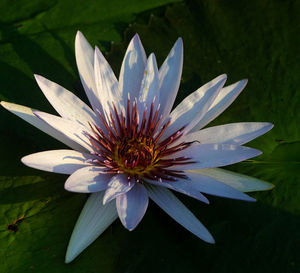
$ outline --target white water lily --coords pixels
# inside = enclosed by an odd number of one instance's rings
[[[67,145],[72,149],[45,151],[22,157],[22,162],[28,166],[42,170],[70,175],[65,184],[65,190],[91,194],[79,217],[70,240],[66,256],[66,263],[70,262],[89,245],[118,217],[127,230],[133,230],[142,219],[147,209],[149,197],[178,223],[203,240],[209,243],[214,243],[213,237],[203,225],[177,198],[170,190],[174,190],[195,198],[205,203],[209,202],[204,194],[249,201],[255,200],[243,192],[271,189],[272,184],[253,178],[218,168],[245,160],[260,155],[260,151],[242,145],[270,130],[274,125],[264,122],[235,123],[201,129],[228,107],[245,87],[247,79],[225,87],[226,75],[222,75],[212,80],[191,94],[172,110],[179,86],[183,61],[183,50],[182,39],[178,39],[161,67],[158,69],[154,53],[147,58],[139,37],[135,35],[129,45],[124,58],[118,80],[98,48],[94,51],[81,32],[77,32],[75,45],[77,65],[82,83],[92,108],[87,105],[71,92],[39,75],[35,75],[36,81],[46,97],[60,116],[56,116],[26,107],[2,101],[2,106],[43,131]]]

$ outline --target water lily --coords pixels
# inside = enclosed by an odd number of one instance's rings
[[[82,83],[89,100],[91,107],[63,87],[39,75],[35,75],[35,79],[46,97],[60,116],[53,115],[26,107],[2,101],[2,106],[43,131],[67,145],[71,149],[44,151],[23,157],[22,162],[28,166],[42,170],[70,175],[65,183],[65,189],[72,192],[91,193],[83,209],[72,234],[66,256],[66,262],[70,262],[98,237],[118,216],[126,229],[133,230],[143,218],[150,198],[177,222],[206,242],[214,243],[213,237],[200,221],[183,204],[170,190],[186,194],[205,203],[209,202],[205,194],[248,201],[256,200],[243,192],[271,189],[273,185],[260,180],[218,168],[245,160],[260,155],[260,151],[242,145],[270,130],[273,125],[265,122],[256,122],[234,123],[202,129],[228,107],[245,87],[247,80],[243,80],[225,87],[226,75],[218,76],[192,93],[173,109],[174,100],[177,94],[181,77],[183,58],[183,48],[182,39],[178,39],[161,67],[158,69],[154,53],[147,58],[138,35],[134,36],[129,45],[124,58],[118,79],[98,48],[93,49],[82,34],[78,31],[75,43],[77,65]]]

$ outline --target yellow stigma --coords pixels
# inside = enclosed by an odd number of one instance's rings
[[[147,139],[145,137],[141,138],[133,138],[117,143],[113,155],[114,156],[113,160],[118,164],[119,170],[131,176],[142,176],[151,172],[154,168],[159,159],[158,154],[155,150],[155,145],[151,141],[147,143]]]

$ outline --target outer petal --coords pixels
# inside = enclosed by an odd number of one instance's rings
[[[18,116],[29,123],[47,134],[60,141],[71,148],[75,150],[78,150],[83,151],[84,149],[79,145],[60,132],[55,129],[44,121],[39,118],[33,113],[35,110],[31,108],[24,106],[12,103],[1,101],[1,105],[9,111]]]
[[[105,190],[108,186],[108,182],[110,181],[112,176],[104,172],[103,173],[103,168],[99,167],[92,166],[88,166],[80,169],[74,172],[66,181],[64,186],[66,190],[74,192],[86,193],[90,193],[97,192]]]
[[[188,142],[193,141],[197,141],[202,144],[221,143],[228,144],[241,145],[246,143],[254,139],[267,132],[273,128],[273,124],[265,122],[242,122],[240,123],[234,123],[211,127],[195,132],[183,136],[180,140]]]
[[[238,82],[224,88],[222,88],[218,95],[209,109],[206,113],[192,130],[193,132],[198,130],[202,128],[222,113],[236,98],[245,87],[247,83],[247,79],[245,79]]]
[[[109,183],[108,182],[108,187],[103,198],[103,204],[105,204],[109,202],[118,196],[127,192],[135,185],[135,181],[128,181],[128,177],[124,174],[118,174],[114,176],[113,176]]]
[[[160,90],[160,95],[161,113],[164,120],[170,113],[177,95],[181,77],[183,61],[183,45],[182,40],[183,39],[179,38],[174,45],[166,59],[162,65],[159,70]]]
[[[110,113],[110,108],[113,102],[121,111],[123,108],[123,102],[122,95],[119,88],[119,84],[110,66],[98,48],[96,46],[95,53],[94,68],[97,93],[103,108],[107,114]]]
[[[64,118],[79,122],[80,123],[86,125],[90,122],[97,123],[96,115],[88,105],[87,105],[76,96],[72,93],[61,86],[39,75],[35,75],[35,78],[39,86],[48,100],[52,105],[57,112]]]
[[[143,217],[146,211],[148,204],[148,195],[147,191],[143,185],[137,183],[131,190],[126,193],[121,195],[116,198],[116,204],[119,217],[124,227],[131,231],[136,227]]]
[[[93,150],[86,135],[85,135],[89,130],[79,124],[79,123],[69,120],[53,115],[46,113],[38,111],[34,111],[34,114],[42,120],[63,134],[71,140],[78,143],[79,148],[75,149],[81,151],[93,151]]]
[[[217,167],[229,165],[251,158],[260,155],[261,151],[251,148],[237,145],[221,144],[193,144],[188,148],[180,152],[176,153],[176,157],[187,157],[196,163],[194,163],[172,167],[170,168],[181,170],[187,170]],[[169,156],[165,158],[171,158]]]
[[[76,36],[75,43],[75,48],[76,60],[82,84],[89,100],[92,106],[95,111],[97,110],[102,111],[102,109],[97,92],[95,83],[94,72],[94,50],[88,42],[80,31],[78,31]]]
[[[161,187],[157,187],[148,185],[147,188],[149,197],[177,222],[183,226],[188,230],[198,237],[206,242],[211,243],[215,242],[212,236],[209,232],[197,218],[182,204],[180,200],[175,197],[170,191],[166,189]]]
[[[109,204],[103,205],[102,203],[104,192],[94,193],[90,196],[85,205],[81,213],[73,231],[68,247],[65,260],[66,263],[69,263],[73,260],[86,248],[117,218],[117,212],[115,202],[110,202]]]
[[[150,108],[151,104],[154,100],[155,97],[155,101],[158,105],[159,99],[159,89],[158,91],[159,86],[158,71],[155,55],[152,53],[149,57],[147,63],[144,73],[144,77],[142,82],[140,91],[139,96],[139,101],[140,103],[143,107],[143,111],[140,111],[140,114],[143,114],[144,110],[145,107]]]
[[[265,181],[260,180],[253,177],[248,176],[241,174],[218,168],[213,168],[209,169],[205,169],[195,170],[191,171],[193,172],[214,178],[240,191],[245,192],[261,191],[268,190],[274,188],[274,185]]]
[[[167,128],[161,140],[163,140],[172,134],[179,130],[184,126],[186,126],[184,130],[187,134],[199,121],[207,111],[218,94],[220,90],[224,84],[227,78],[225,74],[216,78],[203,86],[184,99],[170,114],[171,122]]]
[[[190,182],[193,188],[194,188],[200,191],[200,192],[209,194],[217,196],[246,201],[256,201],[255,199],[243,193],[242,192],[231,187],[211,177],[198,174],[190,172],[190,173],[186,175],[190,178]]]
[[[192,197],[207,204],[209,204],[209,200],[201,193],[194,188],[190,182],[190,181],[183,180],[171,181],[173,182],[165,181],[161,181],[161,182],[153,180],[147,179],[146,182],[154,185],[168,188],[184,194],[188,196]]]
[[[91,165],[87,162],[95,158],[95,156],[87,153],[83,153],[72,150],[50,150],[52,151],[47,151],[31,154],[24,157],[21,160],[24,164],[30,167],[46,171],[57,173],[67,174],[71,174],[79,169]]]
[[[144,49],[140,40],[139,36],[136,34],[132,39],[128,47],[123,60],[120,72],[119,80],[119,84],[121,92],[123,97],[123,101],[126,102],[129,94],[133,98],[137,97],[140,90],[141,83],[144,75],[144,71],[146,64],[146,55]]]

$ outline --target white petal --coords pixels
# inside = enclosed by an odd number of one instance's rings
[[[83,153],[72,150],[52,150],[50,151],[45,151],[32,154],[25,156],[21,160],[24,164],[30,167],[46,171],[57,173],[67,174],[71,174],[77,170],[81,168],[85,167],[89,165],[88,161],[96,157],[87,153]]]
[[[102,108],[98,97],[95,83],[94,72],[94,50],[80,31],[78,31],[76,36],[75,43],[75,48],[76,60],[78,69],[82,84],[86,93],[90,103],[95,111],[97,110],[102,111]]]
[[[193,141],[197,141],[202,144],[221,143],[228,144],[241,145],[246,143],[254,139],[267,132],[273,128],[273,124],[265,122],[243,122],[239,123],[234,123],[217,126],[211,127],[195,132],[183,136],[180,140],[188,142]]]
[[[136,227],[143,217],[146,211],[148,204],[148,195],[147,191],[143,185],[136,183],[132,189],[126,193],[121,195],[116,198],[116,204],[119,217],[124,227],[131,231]]]
[[[159,86],[158,71],[155,55],[152,53],[149,57],[147,63],[144,73],[144,77],[142,81],[141,87],[139,95],[139,101],[142,106],[143,106],[143,111],[139,114],[143,114],[144,109],[146,106],[149,110],[151,105],[151,104],[154,100],[155,97],[156,106],[158,104],[159,100],[159,89],[158,91]]]
[[[186,208],[179,199],[178,199],[168,190],[164,188],[147,185],[148,194],[151,199],[176,221],[188,230],[206,242],[211,243],[215,242],[212,236],[209,232],[197,218],[193,215],[191,211]]]
[[[69,120],[53,115],[46,113],[38,111],[34,111],[34,114],[42,120],[63,134],[71,140],[78,143],[78,147],[79,146],[76,150],[83,151],[93,151],[88,139],[85,134],[85,133],[90,131],[89,130],[79,124],[79,123]]]
[[[192,197],[207,204],[209,204],[209,200],[201,193],[199,192],[194,188],[192,186],[190,182],[190,181],[185,180],[181,179],[182,180],[177,179],[176,181],[172,181],[172,182],[165,180],[157,181],[153,180],[147,179],[145,181],[156,186],[160,186],[168,188],[184,194],[188,196]]]
[[[109,183],[108,182],[108,187],[105,193],[103,200],[103,204],[105,204],[109,202],[115,198],[119,195],[123,194],[127,192],[135,185],[135,181],[129,181],[127,176],[124,174],[118,174],[114,176],[113,176]]]
[[[102,202],[104,193],[102,192],[91,194],[84,207],[81,213],[73,231],[68,247],[65,260],[66,263],[70,263],[72,261],[86,248],[99,236],[103,233],[106,228],[117,218],[117,212],[115,202],[110,202],[109,204],[103,205]]]
[[[218,95],[212,104],[209,109],[199,122],[192,130],[193,132],[198,130],[202,128],[222,113],[236,98],[245,87],[247,83],[247,79],[245,79],[238,82],[224,88],[222,88]]]
[[[98,97],[99,97],[103,109],[108,115],[110,112],[110,108],[112,105],[112,103],[119,109],[121,110],[123,106],[123,101],[121,92],[120,92],[118,80],[116,79],[115,75],[110,66],[98,48],[96,46],[95,51],[94,69],[95,75],[95,79]]]
[[[112,177],[111,175],[104,172],[103,173],[103,168],[94,166],[89,166],[80,169],[74,172],[66,181],[64,186],[66,190],[74,192],[86,193],[90,193],[97,192],[105,190],[108,186],[108,182],[110,181]]]
[[[120,72],[119,80],[119,84],[121,92],[123,96],[123,101],[126,102],[129,94],[131,98],[137,98],[139,93],[142,80],[144,75],[144,71],[146,64],[146,55],[144,49],[140,40],[139,36],[136,34],[132,39],[128,47],[123,60]]]
[[[37,110],[28,107],[12,103],[1,101],[1,105],[6,109],[21,118],[37,128],[68,146],[73,149],[83,151],[82,147],[75,142],[70,139],[60,132],[55,129],[44,121],[37,117],[33,112]]]
[[[213,168],[209,169],[205,169],[195,170],[191,171],[193,172],[207,176],[209,176],[222,182],[240,191],[245,192],[261,191],[268,190],[274,188],[274,185],[265,181],[260,180],[256,178],[237,173],[222,169],[218,168]]]
[[[190,173],[186,173],[186,174],[190,179],[191,186],[196,189],[203,193],[205,193],[217,196],[246,201],[256,201],[255,199],[245,194],[240,191],[233,188],[211,177],[189,172]]]
[[[224,74],[214,79],[197,90],[183,100],[170,114],[171,122],[161,139],[161,141],[182,128],[183,126],[187,126],[184,130],[186,133],[194,127],[207,111],[211,104],[214,100],[228,77]]]
[[[178,90],[181,78],[182,69],[183,61],[183,45],[182,40],[183,39],[179,38],[174,45],[169,54],[162,65],[159,70],[160,90],[160,95],[161,113],[164,120],[170,113],[177,95]]]
[[[61,86],[39,75],[35,75],[35,78],[39,86],[48,100],[52,105],[57,112],[63,117],[67,119],[73,120],[85,125],[88,125],[88,122],[96,123],[97,121],[96,116],[92,109],[72,93]]]
[[[251,148],[237,145],[221,144],[194,144],[190,146],[190,147],[175,154],[175,157],[185,157],[190,158],[191,161],[195,161],[195,163],[171,167],[171,169],[186,170],[198,169],[207,168],[217,167],[229,165],[260,155],[261,151]],[[174,156],[173,154],[172,157],[169,156],[165,158],[173,158]]]

